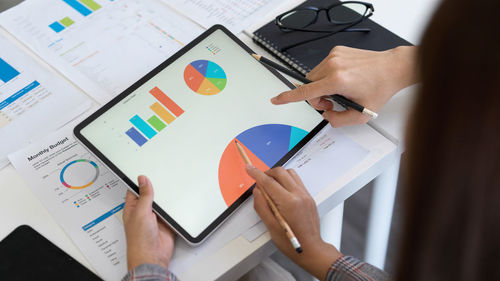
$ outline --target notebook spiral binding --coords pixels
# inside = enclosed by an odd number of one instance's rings
[[[253,36],[253,40],[258,44],[262,46],[268,50],[272,55],[291,66],[291,67],[305,76],[311,69],[298,61],[293,57],[285,53],[278,51],[278,47],[268,40],[262,36],[256,31]]]

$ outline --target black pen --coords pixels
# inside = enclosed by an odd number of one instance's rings
[[[332,94],[334,95],[330,95],[331,99],[346,108],[351,108],[374,119],[377,118],[378,114],[341,95],[337,94]],[[301,75],[260,55],[252,54],[254,58],[262,63],[267,65],[300,81],[305,84],[311,83],[312,81]]]

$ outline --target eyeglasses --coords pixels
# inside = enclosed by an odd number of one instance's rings
[[[337,3],[325,8],[311,7],[305,7],[291,10],[276,17],[275,23],[281,31],[286,32],[298,31],[301,32],[306,32],[325,33],[326,35],[292,44],[281,48],[280,51],[284,51],[297,46],[303,44],[324,38],[340,32],[368,32],[372,30],[368,28],[350,28],[373,15],[374,9],[373,5],[369,3],[357,1],[346,1]],[[308,27],[316,23],[321,11],[325,11],[328,22],[334,25],[343,25],[340,29],[334,30],[317,29]]]

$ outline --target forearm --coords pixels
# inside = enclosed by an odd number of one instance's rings
[[[146,281],[178,281],[177,277],[172,273],[165,268],[159,265],[153,264],[143,264],[136,267],[129,272],[127,274],[121,281],[133,281],[137,280]]]

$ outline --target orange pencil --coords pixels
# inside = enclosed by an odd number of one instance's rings
[[[274,203],[265,190],[261,188],[260,190],[267,201],[268,205],[270,206],[271,210],[278,221],[295,250],[299,253],[302,253],[302,249],[300,244],[298,240],[290,227],[286,221],[283,217]],[[246,164],[252,164],[249,158],[237,140],[235,140],[236,145],[239,152],[241,156],[244,160]]]

